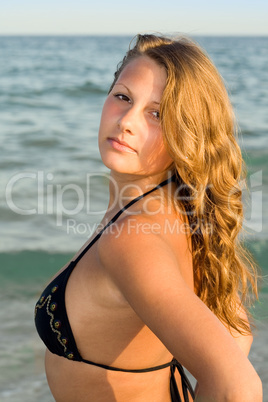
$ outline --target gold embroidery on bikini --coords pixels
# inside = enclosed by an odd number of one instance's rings
[[[67,348],[65,345],[66,344],[62,342],[61,337],[61,332],[54,328],[53,324],[54,318],[54,314],[49,311],[49,308],[51,300],[51,295],[49,295],[43,302],[42,304],[37,304],[35,310],[35,315],[36,317],[38,307],[39,309],[43,308],[47,303],[46,308],[46,310],[47,314],[51,317],[50,322],[50,326],[53,332],[57,334],[57,338],[59,342],[63,347],[66,354]]]

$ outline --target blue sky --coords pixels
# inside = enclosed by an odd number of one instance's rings
[[[166,33],[181,32],[196,35],[208,34],[225,35],[268,35],[268,0],[262,0],[191,0],[153,0],[113,0],[64,0],[0,0],[0,34],[133,34],[140,32],[156,31]]]

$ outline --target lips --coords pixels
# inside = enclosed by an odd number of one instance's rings
[[[119,139],[114,137],[110,137],[109,139],[108,137],[108,141],[114,149],[116,149],[120,151],[132,153],[137,153],[135,149],[130,146],[130,145],[123,141],[119,140]]]

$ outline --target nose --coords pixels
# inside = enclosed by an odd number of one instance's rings
[[[120,117],[118,120],[118,126],[122,132],[131,134],[135,134],[135,131],[139,122],[139,118],[137,109],[133,106],[131,105]]]

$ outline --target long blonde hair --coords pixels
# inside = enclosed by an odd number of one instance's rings
[[[161,123],[165,145],[174,162],[174,171],[179,190],[178,204],[183,208],[191,229],[191,237],[194,273],[195,292],[220,320],[241,333],[250,333],[250,327],[246,319],[242,318],[238,311],[240,306],[246,311],[245,302],[249,292],[249,285],[257,297],[257,277],[255,267],[250,257],[237,238],[242,226],[243,217],[242,194],[239,182],[244,173],[241,152],[236,140],[236,124],[229,98],[222,79],[214,65],[197,44],[186,38],[182,38],[174,40],[156,35],[138,35],[134,47],[130,49],[116,71],[112,88],[125,66],[134,58],[144,55],[148,56],[166,69],[167,81],[160,107]]]

